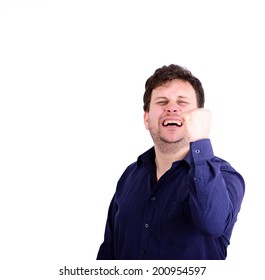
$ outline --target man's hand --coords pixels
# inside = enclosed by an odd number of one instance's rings
[[[185,136],[188,138],[189,142],[193,142],[202,139],[209,138],[210,129],[211,127],[211,113],[209,110],[202,108],[198,108],[193,110],[192,110],[183,114],[183,118],[184,120],[183,125]]]

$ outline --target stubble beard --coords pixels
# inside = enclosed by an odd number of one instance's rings
[[[187,138],[186,138],[183,136],[176,140],[169,140],[160,135],[160,133],[152,130],[150,130],[150,134],[154,142],[155,146],[159,149],[161,153],[170,154],[174,154],[178,152],[180,150],[188,145],[189,145]]]

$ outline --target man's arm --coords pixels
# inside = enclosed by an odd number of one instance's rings
[[[208,139],[204,139],[193,142],[190,145],[191,165],[189,175],[190,205],[194,224],[203,232],[212,236],[218,237],[224,233],[228,227],[236,221],[237,215],[240,209],[245,189],[244,181],[241,175],[232,168],[230,164],[214,156],[210,140]]]

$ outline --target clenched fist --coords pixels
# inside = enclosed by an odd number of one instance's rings
[[[193,142],[202,139],[209,138],[209,136],[211,125],[211,113],[209,110],[202,108],[197,108],[195,109],[187,112],[183,114],[183,120],[184,136],[188,138],[189,142]]]

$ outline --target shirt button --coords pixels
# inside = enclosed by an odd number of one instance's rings
[[[145,228],[149,228],[149,224],[145,224]]]
[[[151,197],[151,201],[155,201],[156,198],[155,197]]]
[[[196,149],[195,152],[196,154],[197,152],[197,154],[201,152],[201,150],[200,149]]]

